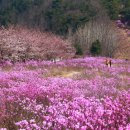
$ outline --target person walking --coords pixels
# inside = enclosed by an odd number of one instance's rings
[[[112,66],[112,62],[110,58],[109,63],[110,68]]]
[[[105,63],[108,67],[109,62],[108,64],[108,59],[107,60],[106,58]]]
[[[108,67],[111,67],[112,65],[112,60],[110,59],[111,60],[107,59],[106,58],[105,63]]]

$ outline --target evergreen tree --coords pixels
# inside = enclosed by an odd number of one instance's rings
[[[102,51],[101,46],[101,44],[99,40],[96,40],[96,41],[92,43],[92,45],[90,49],[91,54],[95,56],[98,55],[100,55]]]
[[[74,46],[76,50],[76,55],[83,55],[83,51],[80,44],[75,44]]]

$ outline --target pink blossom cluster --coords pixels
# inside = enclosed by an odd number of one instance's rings
[[[3,61],[10,60],[13,62],[20,61],[24,61],[32,59],[39,60],[52,59],[60,57],[65,58],[63,59],[72,57],[75,55],[75,51],[74,47],[71,46],[71,43],[68,42],[70,41],[64,40],[62,38],[51,33],[42,32],[38,30],[30,29],[23,27],[17,26],[19,27],[9,27],[8,29],[4,28],[0,28],[0,59],[5,60]]]
[[[54,63],[50,61],[29,61],[25,63],[17,63],[13,66],[10,62],[4,63],[6,64],[1,64],[0,79],[0,126],[1,130],[7,129],[18,130],[16,129],[23,130],[129,130],[130,128],[130,73],[130,62],[123,60],[116,60],[112,59],[112,67],[105,66],[105,58],[100,57],[96,58],[91,57],[82,58],[69,60],[65,60],[58,62]],[[44,76],[52,69],[57,68],[68,68],[82,68],[84,71],[77,75],[72,78],[56,77],[48,77]]]

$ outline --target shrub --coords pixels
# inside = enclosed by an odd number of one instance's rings
[[[83,51],[80,44],[75,44],[74,46],[76,50],[76,55],[83,55]]]
[[[37,60],[48,60],[63,57],[61,58],[66,58],[73,57],[75,53],[75,51],[73,47],[71,46],[69,42],[62,39],[58,36],[54,35],[55,34],[49,33],[41,32],[37,30],[32,30],[22,27],[18,27],[12,28],[14,27],[9,27],[8,29],[2,28],[4,29],[0,29],[0,60],[10,60],[14,62],[15,61],[23,61],[32,59]]]
[[[90,49],[91,54],[94,55],[100,55],[102,50],[101,48],[101,44],[99,40],[96,40],[96,41],[92,43],[92,45]]]

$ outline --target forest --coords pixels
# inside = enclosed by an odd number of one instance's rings
[[[61,35],[65,35],[70,27],[74,32],[79,26],[83,25],[90,20],[96,15],[97,15],[97,10],[95,5],[94,0],[80,0],[80,2],[76,0],[25,0],[0,0],[0,25],[7,26],[11,24],[15,24],[13,25],[19,24],[26,25],[30,27],[38,27],[42,30],[52,31],[53,32]],[[108,14],[112,20],[117,19],[118,19],[119,15],[120,14],[121,14],[124,20],[128,22],[129,22],[130,16],[130,1],[128,0],[99,0],[106,9]]]
[[[91,4],[90,0],[81,0],[80,2],[75,0],[46,0],[1,0],[0,3],[0,24],[6,26],[7,26],[10,24],[19,24],[26,25],[30,27],[38,27],[42,30],[44,29],[58,34],[62,34],[63,35],[67,33],[68,29],[68,28],[72,28],[75,31],[77,27],[84,24],[88,21],[94,16],[96,12]]]

